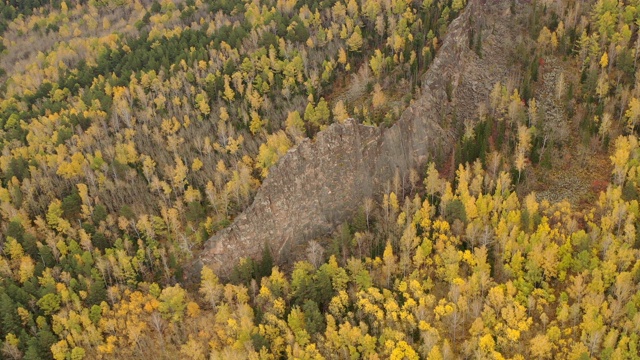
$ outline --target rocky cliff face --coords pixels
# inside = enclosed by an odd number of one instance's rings
[[[365,198],[380,195],[396,173],[407,180],[410,168],[421,169],[435,153],[445,154],[451,151],[457,129],[464,119],[474,119],[479,102],[486,101],[494,83],[506,77],[506,59],[509,30],[502,20],[510,15],[503,4],[485,5],[478,1],[470,1],[466,9],[451,25],[442,46],[424,77],[421,97],[410,106],[392,127],[385,129],[366,126],[349,120],[342,124],[333,124],[314,139],[305,141],[289,151],[269,173],[255,197],[253,204],[237,217],[231,226],[219,232],[209,240],[199,261],[214,268],[222,275],[226,275],[240,257],[260,255],[264,244],[268,243],[276,257],[283,256],[291,246],[329,233],[339,224],[353,215]],[[483,29],[483,46],[486,50],[481,59],[469,46],[469,34],[481,25]]]

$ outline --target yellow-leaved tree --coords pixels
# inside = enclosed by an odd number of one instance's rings
[[[263,178],[267,176],[269,172],[269,168],[275,164],[279,159],[279,158],[285,154],[292,145],[291,141],[283,131],[280,131],[267,137],[267,142],[260,146],[258,155],[256,159],[256,168],[260,170]]]

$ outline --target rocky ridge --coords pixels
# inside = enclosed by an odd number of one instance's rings
[[[198,265],[206,264],[225,277],[240,257],[257,257],[266,243],[277,259],[283,257],[292,246],[329,233],[339,224],[354,215],[365,198],[382,194],[397,173],[403,179],[408,179],[410,169],[420,169],[430,160],[449,153],[464,120],[477,118],[477,109],[480,103],[487,101],[493,85],[498,81],[505,82],[508,75],[507,56],[514,32],[505,19],[512,17],[506,2],[488,3],[472,0],[458,18],[450,24],[449,31],[431,66],[424,76],[421,97],[413,102],[392,127],[384,129],[367,126],[348,120],[342,124],[334,124],[313,139],[307,139],[289,151],[270,171],[250,206],[227,228],[220,231],[208,240],[198,260]],[[470,35],[479,31],[483,33],[483,49],[480,56],[470,48]]]

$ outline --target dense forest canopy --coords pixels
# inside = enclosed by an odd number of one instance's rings
[[[638,60],[640,1],[513,1],[495,5],[520,34],[510,57],[512,78],[506,83],[485,84],[493,89],[472,119],[458,119],[451,130],[460,136],[448,158],[412,172],[410,180],[390,183],[388,192],[361,204],[361,211],[329,236],[310,241],[304,254],[279,267],[266,246],[261,259],[240,259],[230,279],[221,279],[206,266],[198,279],[187,279],[185,269],[212,234],[225,227],[249,204],[269,170],[292,146],[349,117],[370,126],[389,127],[423,90],[421,80],[440,49],[450,23],[466,8],[465,0],[327,0],[1,1],[0,6],[0,235],[0,357],[14,359],[169,358],[205,359],[350,358],[634,359],[639,357],[640,259],[640,173]],[[575,168],[592,164],[591,183],[578,183],[578,195],[565,197],[549,178],[576,178]],[[485,51],[483,19],[475,19],[467,46],[480,58]]]

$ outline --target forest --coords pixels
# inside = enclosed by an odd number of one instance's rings
[[[13,359],[562,359],[640,359],[640,68],[640,0],[545,1],[419,0],[7,0],[0,2],[0,358]],[[449,124],[458,141],[423,168],[413,169],[410,178],[391,181],[386,193],[364,200],[357,213],[330,233],[308,242],[302,252],[278,260],[263,243],[261,258],[240,258],[228,278],[206,265],[193,277],[193,264],[209,238],[228,226],[246,209],[277,161],[298,144],[347,119],[376,128],[390,128],[425,91],[423,80],[456,18],[472,5],[481,6],[513,27],[517,40],[506,57],[510,64],[508,81],[482,84],[490,89],[470,118]],[[489,55],[495,30],[486,19],[474,18],[466,45],[478,59]],[[452,101],[453,84],[444,89]]]

